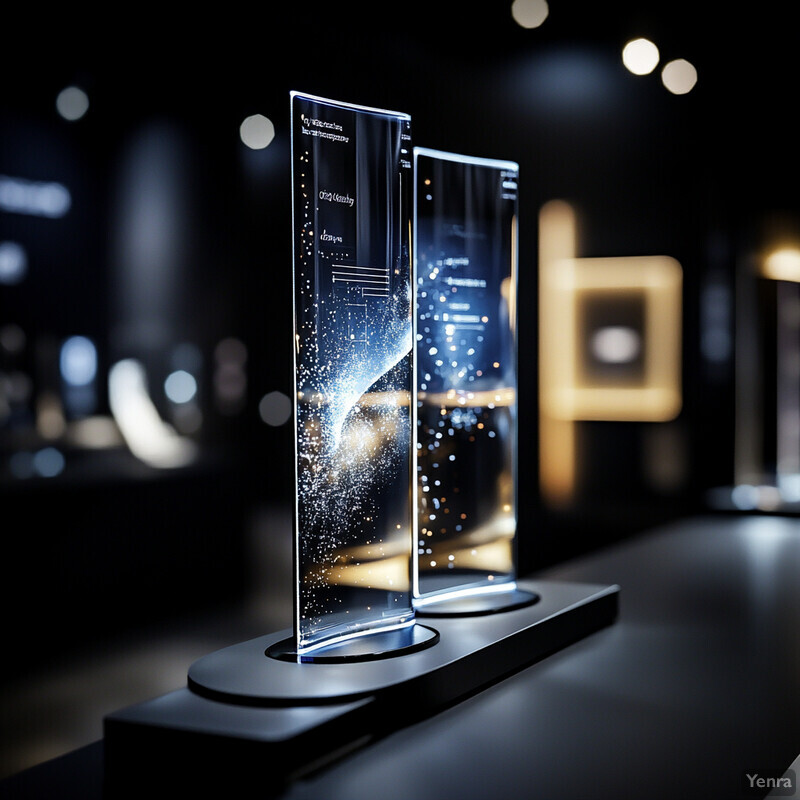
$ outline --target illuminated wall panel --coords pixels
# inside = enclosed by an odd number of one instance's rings
[[[682,268],[675,259],[665,256],[577,258],[577,224],[574,210],[564,201],[551,201],[541,209],[539,234],[540,476],[544,497],[553,506],[571,502],[577,481],[578,453],[574,425],[585,420],[646,422],[666,422],[678,416],[682,405]]]
[[[550,356],[561,365],[555,378],[544,386],[543,399],[547,412],[556,419],[583,420],[664,421],[675,418],[681,407],[681,371],[680,334],[682,273],[679,264],[669,257],[645,256],[618,258],[583,258],[556,265],[550,291],[565,314],[561,317],[561,335],[553,340],[557,352]]]
[[[409,115],[350,105],[296,93],[291,95],[296,397],[296,574],[295,633],[299,652],[354,636],[413,623],[411,592],[411,430],[412,329],[410,270],[410,195],[411,183],[410,122]]]
[[[517,373],[515,329],[518,165],[512,162],[473,158],[415,147],[415,278],[417,305],[415,317],[417,412],[416,472],[417,508],[415,595],[428,597],[473,589],[479,591],[511,582],[515,578]]]

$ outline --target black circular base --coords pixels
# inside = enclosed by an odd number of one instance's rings
[[[490,592],[452,598],[445,597],[439,601],[431,601],[415,608],[415,614],[419,617],[454,617],[484,615],[504,612],[531,605],[539,601],[540,597],[537,593],[517,589],[506,592]]]
[[[440,642],[440,632],[425,625],[415,624],[395,631],[378,631],[305,653],[299,654],[295,648],[295,639],[290,630],[252,639],[217,651],[198,659],[189,667],[188,686],[194,693],[210,698],[238,704],[276,706],[291,704],[311,705],[344,702],[369,696],[380,688],[395,684],[414,667],[402,656],[413,654],[415,659],[420,657],[420,651],[436,652],[434,645]]]
[[[364,700],[386,691],[392,697],[402,696],[405,683],[413,694],[422,685],[425,693],[449,695],[474,679],[483,682],[489,669],[505,675],[509,667],[551,651],[554,642],[575,635],[576,630],[609,622],[608,613],[616,614],[617,588],[555,583],[500,593],[505,599],[493,609],[498,612],[514,603],[527,605],[519,610],[485,616],[490,612],[484,605],[473,618],[463,611],[476,612],[476,608],[450,610],[452,618],[432,623],[416,620],[414,626],[395,632],[377,631],[347,642],[302,654],[303,658],[320,659],[319,663],[303,663],[295,650],[293,632],[290,628],[220,649],[190,664],[186,688],[195,695],[233,705],[278,709],[293,708],[288,721],[281,715],[267,715],[279,727],[304,723],[308,713],[319,714],[319,707],[327,706],[329,711],[342,704]],[[511,642],[520,642],[521,652]],[[245,716],[248,726],[253,718]]]
[[[310,652],[299,653],[293,638],[285,639],[274,644],[265,650],[265,654],[271,658],[298,663],[326,663],[330,664],[377,660],[403,655],[429,647],[437,643],[439,639],[439,633],[431,628],[416,624],[404,628],[388,631],[378,631],[321,647]]]

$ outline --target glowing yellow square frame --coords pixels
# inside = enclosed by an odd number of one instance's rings
[[[546,329],[547,368],[541,396],[544,412],[554,420],[667,421],[678,415],[682,404],[681,362],[682,269],[674,258],[663,256],[584,258],[566,258],[551,262],[543,281],[548,317],[554,324]],[[626,294],[641,291],[644,304],[644,354],[643,381],[630,385],[595,385],[585,377],[578,344],[580,335],[579,303],[582,299],[600,295]]]

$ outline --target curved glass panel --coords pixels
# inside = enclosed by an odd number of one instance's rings
[[[291,93],[294,255],[296,476],[295,553],[296,576],[295,635],[298,652],[350,637],[413,623],[411,595],[411,414],[412,336],[410,268],[410,194],[411,188],[410,119],[408,115],[351,105],[297,93]]]
[[[516,564],[516,432],[517,380],[515,320],[517,244],[518,165],[513,162],[474,158],[415,147],[415,221],[414,254],[416,300],[415,327],[416,355],[416,540],[415,599],[514,587]]]

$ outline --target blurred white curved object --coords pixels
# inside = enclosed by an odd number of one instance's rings
[[[145,370],[136,359],[125,359],[116,363],[109,371],[109,401],[111,412],[128,447],[135,456],[145,463],[158,468],[173,468],[185,466],[196,459],[197,448],[194,442],[177,434],[173,428],[161,418],[149,394]]]

